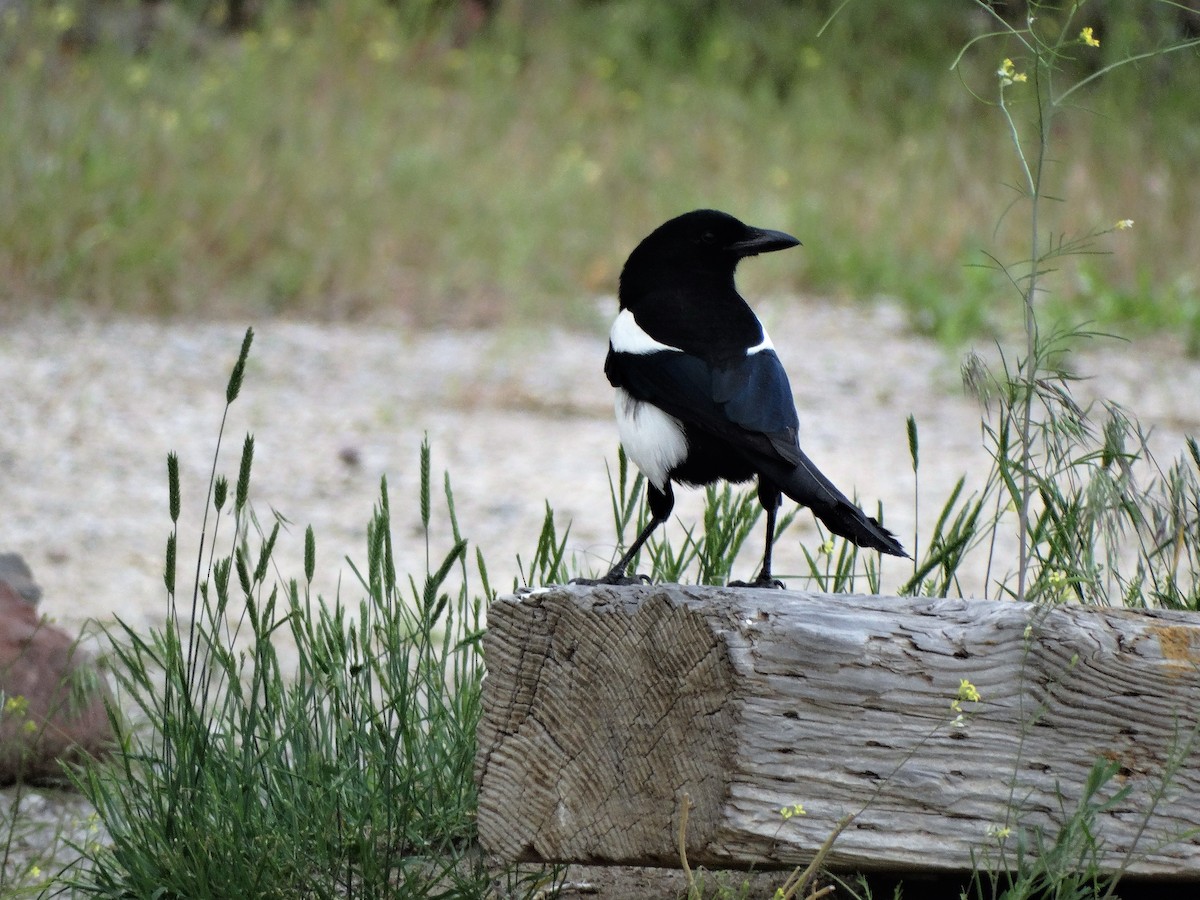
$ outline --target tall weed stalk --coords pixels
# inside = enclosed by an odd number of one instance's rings
[[[982,46],[1000,46],[1012,56],[998,58],[989,88],[970,88],[978,99],[995,109],[1004,123],[1016,163],[1014,199],[995,229],[1025,229],[1028,256],[1010,263],[989,252],[984,268],[995,274],[1022,305],[1022,349],[1014,351],[998,345],[995,364],[972,352],[963,366],[964,384],[984,402],[982,433],[992,464],[984,483],[969,493],[962,481],[947,500],[911,578],[900,591],[935,595],[963,591],[959,572],[964,562],[985,553],[985,593],[1043,602],[1070,600],[1106,605],[1159,606],[1196,609],[1200,603],[1196,573],[1200,562],[1200,449],[1189,440],[1187,452],[1165,466],[1151,454],[1147,433],[1133,414],[1108,401],[1083,402],[1077,399],[1069,355],[1088,341],[1109,337],[1084,326],[1046,329],[1042,322],[1049,280],[1063,258],[1100,253],[1098,241],[1126,231],[1135,224],[1126,219],[1076,235],[1053,228],[1056,166],[1071,154],[1055,145],[1058,119],[1074,108],[1083,87],[1132,62],[1198,46],[1193,39],[1099,66],[1072,81],[1067,74],[1079,57],[1095,52],[1100,40],[1081,14],[1087,3],[1031,3],[1023,25],[1008,24],[990,3],[978,4],[996,28],[966,44],[953,64],[967,83],[963,60]],[[1010,566],[1004,562],[1010,544],[1017,556]]]
[[[989,266],[1021,300],[1025,346],[1016,355],[1000,347],[996,367],[972,353],[964,366],[964,381],[984,401],[983,437],[993,464],[983,490],[963,501],[953,496],[943,510],[938,529],[956,508],[965,546],[988,552],[988,584],[1015,600],[1053,603],[1066,600],[1107,605],[1197,607],[1197,552],[1200,548],[1200,455],[1193,440],[1179,460],[1164,470],[1151,453],[1145,431],[1133,416],[1110,402],[1081,403],[1073,391],[1077,379],[1066,364],[1069,353],[1083,341],[1103,336],[1082,327],[1045,330],[1040,323],[1045,281],[1061,258],[1091,251],[1098,238],[1133,226],[1127,219],[1076,237],[1048,228],[1046,205],[1054,199],[1049,176],[1056,157],[1054,122],[1084,85],[1143,55],[1108,65],[1064,87],[1059,81],[1069,59],[1099,47],[1095,30],[1077,18],[1085,3],[1047,4],[1032,2],[1024,26],[1009,25],[983,0],[978,6],[998,24],[997,32],[986,36],[1019,50],[999,61],[992,103],[1007,127],[1019,175],[1012,209],[1023,208],[1029,257],[1011,264],[989,254]],[[1019,779],[1025,731],[1018,742],[1007,820],[992,834],[999,852],[983,851],[971,884],[972,896],[1023,900],[1036,897],[1110,898],[1138,847],[1126,847],[1125,861],[1113,870],[1097,818],[1116,809],[1133,788],[1117,784],[1117,765],[1098,758],[1077,799],[1060,796],[1054,828],[1028,827]],[[1195,744],[1195,731],[1168,747],[1143,827],[1178,770],[1178,761]],[[998,542],[1015,517],[1016,560],[1013,569],[995,571]],[[1152,56],[1195,45],[1193,41],[1145,54]],[[1022,728],[1035,725],[1041,711],[1030,712]],[[910,587],[919,589],[923,575],[919,568]]]

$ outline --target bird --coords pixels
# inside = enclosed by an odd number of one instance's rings
[[[801,245],[799,240],[784,232],[749,226],[726,212],[702,208],[672,218],[646,236],[628,257],[619,276],[618,312],[611,328],[604,372],[615,391],[614,408],[623,451],[645,477],[650,518],[631,546],[602,578],[581,581],[592,584],[630,584],[647,579],[626,575],[629,565],[655,530],[669,518],[674,505],[673,483],[696,487],[723,481],[740,484],[757,478],[757,496],[766,514],[766,544],[757,576],[751,582],[731,582],[738,587],[784,587],[772,574],[772,556],[777,514],[784,495],[810,510],[829,530],[861,547],[904,558],[909,556],[895,536],[846,497],[811,461],[800,447],[798,416],[787,375],[766,329],[735,286],[735,270],[742,259]]]

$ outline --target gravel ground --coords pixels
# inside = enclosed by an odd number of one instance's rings
[[[424,549],[415,502],[420,441],[428,433],[436,471],[449,470],[465,536],[484,551],[495,583],[507,584],[516,573],[515,556],[531,554],[547,501],[561,523],[572,522],[570,548],[589,564],[602,569],[614,550],[605,463],[616,461],[610,390],[601,373],[604,337],[520,332],[412,334],[393,329],[270,322],[259,325],[242,395],[231,410],[220,469],[235,481],[242,437],[249,431],[256,439],[253,501],[262,517],[274,509],[296,524],[281,545],[283,572],[298,576],[304,526],[312,523],[318,540],[318,586],[326,595],[342,589],[357,598],[345,557],[363,561],[365,531],[383,474],[390,483],[401,568],[423,572]],[[0,337],[0,377],[7,386],[0,439],[0,548],[22,553],[45,590],[43,610],[67,626],[119,616],[143,625],[162,619],[162,554],[168,529],[165,458],[172,449],[180,456],[184,507],[180,560],[191,560],[231,365],[245,326],[35,318],[12,323]],[[928,471],[945,471],[947,483],[972,464],[978,432],[972,405],[956,391],[957,363],[936,347],[904,336],[897,318],[884,311],[806,308],[804,329],[789,329],[780,309],[775,325],[802,412],[805,447],[838,483],[872,502],[880,496],[901,535],[912,534],[904,418],[912,410],[919,418]],[[700,507],[698,492],[682,492],[679,513],[690,519]],[[801,558],[781,547],[780,572]],[[442,528],[433,552],[449,547]],[[871,342],[850,343],[855,335],[874,334]]]
[[[605,465],[616,463],[610,392],[602,373],[604,336],[526,331],[411,333],[395,327],[259,323],[242,394],[230,412],[220,470],[235,482],[242,436],[251,431],[257,440],[252,500],[261,518],[276,510],[294,524],[278,548],[281,572],[300,577],[304,526],[312,524],[318,539],[318,591],[355,601],[360,596],[344,558],[365,561],[365,531],[383,474],[390,484],[398,564],[403,571],[424,572],[425,555],[416,500],[420,443],[429,436],[435,473],[450,470],[461,530],[485,554],[494,585],[511,584],[518,554],[529,558],[548,501],[560,524],[572,523],[569,547],[583,563],[602,570],[615,550]],[[180,454],[182,482],[181,562],[195,559],[199,521],[228,378],[245,326],[37,316],[0,321],[0,552],[21,552],[44,590],[42,610],[68,629],[116,617],[143,628],[163,619],[162,555],[168,527],[165,461],[168,450]],[[910,547],[915,526],[905,420],[913,413],[921,431],[922,532],[960,474],[976,484],[986,469],[976,402],[961,393],[958,355],[907,332],[897,309],[792,300],[764,304],[761,310],[793,382],[806,450],[832,479],[871,508],[881,499],[890,525]],[[1169,338],[1139,344],[1101,343],[1075,358],[1082,395],[1114,398],[1155,428],[1154,447],[1162,459],[1180,454],[1185,434],[1200,432],[1200,362],[1184,358]],[[777,573],[798,572],[803,558],[793,537],[778,547]],[[692,522],[700,510],[699,492],[681,492],[676,514]],[[445,517],[435,503],[435,556],[449,549]],[[760,547],[757,534],[737,573],[751,577]],[[905,566],[885,563],[885,588],[903,581]],[[803,515],[797,534],[812,537],[811,517]]]
[[[547,501],[561,524],[572,523],[569,548],[598,571],[611,559],[614,543],[605,464],[615,465],[616,440],[609,389],[602,372],[604,336],[524,332],[411,333],[391,328],[268,322],[259,324],[242,395],[230,411],[220,469],[234,482],[243,435],[256,435],[253,503],[264,520],[275,510],[295,524],[281,541],[280,568],[288,576],[300,576],[304,526],[312,524],[318,540],[318,590],[358,598],[346,558],[365,560],[365,531],[383,474],[388,476],[401,570],[423,571],[425,556],[416,501],[419,447],[425,433],[432,443],[434,472],[450,471],[462,532],[485,554],[494,584],[506,585],[517,575],[516,554],[531,555]],[[168,450],[180,454],[182,482],[181,561],[194,560],[199,521],[229,373],[244,325],[73,320],[40,316],[7,322],[0,335],[0,550],[21,552],[45,591],[42,609],[68,628],[118,615],[134,624],[151,624],[163,616],[162,559],[168,521],[165,461]],[[905,419],[912,412],[920,426],[923,530],[960,474],[978,479],[985,468],[976,403],[959,388],[959,356],[906,332],[897,310],[794,301],[767,305],[763,313],[793,381],[806,451],[843,490],[856,491],[868,510],[881,499],[890,525],[911,547],[914,519]],[[1156,429],[1155,448],[1165,458],[1183,451],[1183,434],[1200,430],[1200,366],[1160,340],[1146,346],[1108,342],[1076,360],[1081,374],[1096,376],[1080,388],[1124,403]],[[799,572],[802,560],[796,539],[781,542],[777,571]],[[692,522],[700,508],[700,492],[681,491],[677,514]],[[757,534],[738,568],[750,577],[761,543]],[[896,584],[906,575],[902,562],[888,560],[884,579]],[[442,514],[432,550],[438,555],[450,547]],[[812,536],[811,516],[801,515],[798,536]]]

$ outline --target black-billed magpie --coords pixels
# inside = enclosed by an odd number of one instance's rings
[[[772,547],[781,493],[809,508],[830,531],[864,547],[907,558],[896,537],[852,503],[815,466],[799,447],[797,415],[788,378],[762,324],[735,287],[734,272],[741,258],[796,246],[801,242],[785,233],[748,226],[727,213],[698,209],[667,221],[643,240],[626,260],[619,282],[619,312],[611,330],[605,373],[616,392],[615,407],[619,435],[626,454],[646,477],[651,520],[600,583],[630,583],[625,570],[654,530],[669,517],[674,504],[673,481],[696,487],[720,480],[742,482],[758,477],[758,498],[766,512],[766,543],[759,575],[748,586],[783,586],[771,577]]]

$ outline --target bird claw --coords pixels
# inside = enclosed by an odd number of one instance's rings
[[[751,582],[739,581],[730,581],[727,586],[731,588],[748,588],[771,589],[786,590],[786,586],[781,580],[768,577],[764,578],[760,577]]]
[[[607,576],[597,579],[577,578],[572,579],[568,584],[586,586],[620,586],[647,585],[653,583],[649,576],[642,574],[637,574],[630,576],[610,572]]]

